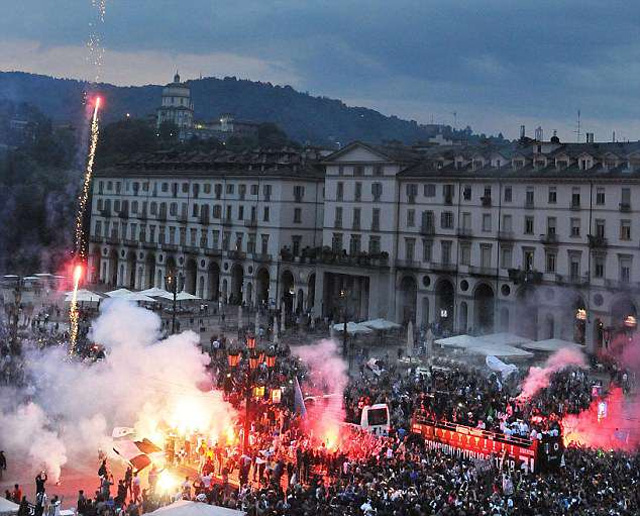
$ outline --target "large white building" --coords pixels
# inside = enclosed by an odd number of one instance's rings
[[[163,122],[169,122],[175,124],[180,132],[179,136],[182,140],[190,133],[194,125],[193,121],[194,117],[194,105],[191,96],[191,91],[188,85],[180,81],[180,75],[176,72],[173,82],[168,84],[163,88],[161,105],[157,110],[156,125],[159,129]]]
[[[456,332],[510,331],[537,338],[556,337],[585,343],[591,351],[607,344],[618,331],[633,331],[640,299],[640,230],[634,198],[640,191],[640,144],[599,143],[563,144],[556,140],[549,142],[526,141],[519,144],[427,147],[419,150],[396,146],[374,146],[356,142],[316,162],[296,152],[153,157],[99,172],[94,185],[91,264],[95,281],[135,287],[162,286],[167,266],[182,270],[187,290],[206,297],[279,306],[282,301],[288,310],[311,310],[317,316],[358,319],[382,317],[423,325],[435,323]]]

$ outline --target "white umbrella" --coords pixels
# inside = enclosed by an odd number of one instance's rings
[[[451,337],[439,339],[435,340],[435,344],[445,347],[464,348],[468,348],[482,344],[484,343],[477,338],[464,334]]]
[[[518,346],[527,343],[531,342],[531,339],[514,334],[505,332],[491,334],[478,337],[481,340],[493,344],[503,345]]]
[[[533,357],[533,353],[521,349],[514,346],[487,343],[466,348],[465,353],[473,354],[477,354],[485,356],[503,357],[518,358],[522,359]]]
[[[97,294],[83,289],[77,291],[76,301],[80,303],[98,303],[102,298]],[[72,302],[73,296],[73,291],[66,293],[65,302]]]
[[[409,321],[407,328],[407,346],[406,353],[409,358],[411,358],[413,354],[414,342],[414,334],[413,325],[412,321]]]
[[[374,330],[384,331],[389,330],[401,328],[401,325],[391,321],[386,320],[382,318],[378,318],[358,323],[368,327]]]
[[[530,350],[539,351],[554,352],[564,348],[575,349],[583,350],[583,346],[573,342],[553,338],[539,341],[525,343],[521,345],[522,348]]]
[[[17,515],[20,507],[19,505],[3,497],[0,500],[0,515],[2,516]]]
[[[121,288],[116,290],[108,292],[105,295],[111,298],[126,297],[132,294],[132,291],[125,288]]]
[[[167,294],[171,294],[166,290],[161,288],[155,287],[149,289],[141,291],[140,294],[151,297],[161,297]]]
[[[186,291],[182,291],[176,294],[176,301],[183,301],[200,300],[201,298],[192,294],[186,292]],[[156,297],[166,298],[165,299],[173,300],[173,293],[167,291],[166,295],[161,295]]]
[[[162,507],[150,513],[156,516],[242,516],[246,514],[245,512],[207,504],[207,503],[194,502],[185,500],[180,500],[167,506]]]
[[[149,296],[145,295],[140,292],[134,292],[127,296],[126,296],[122,298],[128,301],[137,302],[155,303],[157,301],[156,300]]]
[[[353,322],[347,322],[347,334],[351,335],[362,334],[369,334],[374,331],[367,327],[357,323]],[[337,323],[332,326],[332,329],[336,332],[344,332],[344,323]]]

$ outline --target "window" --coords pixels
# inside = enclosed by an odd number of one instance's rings
[[[360,229],[361,215],[361,209],[359,208],[354,208],[353,211],[353,229],[358,230]]]
[[[263,220],[264,222],[268,222],[270,218],[270,214],[269,207],[264,207],[263,216]]]
[[[235,251],[242,252],[243,248],[243,233],[239,232],[236,233],[235,246]]]
[[[380,209],[375,207],[372,211],[372,221],[371,230],[374,231],[379,231],[380,229]]]
[[[269,201],[271,197],[272,191],[272,185],[266,184],[267,185],[263,185],[263,196],[265,201]]]
[[[332,237],[332,250],[335,252],[341,252],[343,249],[343,234],[341,233],[334,233]]]
[[[406,261],[411,262],[413,262],[415,258],[415,239],[413,238],[405,238],[405,253]]]
[[[383,166],[381,165],[375,165],[373,168],[373,175],[376,176],[383,176]]]
[[[120,210],[120,200],[115,200],[114,203],[114,211],[119,212]]]
[[[525,206],[528,207],[533,207],[534,205],[534,189],[531,187],[527,187],[526,191]]]
[[[414,227],[415,225],[415,210],[411,209],[407,211],[407,227]]]
[[[250,188],[250,191],[251,195],[256,196],[259,194],[259,185],[257,184],[252,184]]]
[[[432,252],[433,244],[432,240],[426,240],[426,238],[423,242],[423,261],[426,262],[431,262],[432,260]]]
[[[411,183],[406,185],[406,193],[408,198],[408,202],[414,202],[414,201],[418,191],[417,184],[416,184]]]
[[[265,255],[268,254],[269,236],[268,234],[262,234],[261,237],[261,253]]]
[[[204,193],[206,194],[210,194],[212,189],[211,184],[209,183],[205,183],[203,187]]]
[[[504,189],[504,201],[507,202],[512,202],[512,187],[510,186],[505,186]]]
[[[535,256],[535,251],[531,249],[523,249],[523,262],[524,270],[528,272],[533,271],[535,262],[534,260]]]
[[[555,252],[547,251],[546,254],[545,264],[546,266],[545,271],[548,273],[555,273],[556,271],[556,260],[557,256]]]
[[[549,187],[548,192],[548,203],[551,204],[556,204],[557,202],[557,191],[556,187]]]
[[[570,254],[570,277],[575,280],[580,278],[581,269],[580,265],[580,256],[575,254]]]
[[[504,232],[510,232],[513,230],[512,227],[512,215],[505,214],[504,216],[503,214],[503,222],[502,227]]]
[[[232,206],[228,205],[227,207],[226,205],[226,215],[225,219],[228,221],[231,221],[232,217]]]
[[[361,250],[361,236],[359,235],[353,234],[352,236],[351,234],[349,253],[350,255],[354,256],[359,254]]]
[[[334,227],[337,228],[342,228],[343,218],[343,208],[341,207],[337,207],[335,208]]]
[[[455,195],[455,190],[454,185],[449,184],[445,184],[444,186],[443,184],[443,194],[444,200],[446,204],[451,204],[453,199]]]
[[[300,253],[301,242],[302,240],[302,236],[298,235],[292,235],[292,252],[294,256],[298,256]]]
[[[472,193],[472,189],[470,185],[465,185],[463,191],[463,199],[468,201],[471,200]]]
[[[524,225],[524,234],[532,235],[534,232],[534,217],[532,216],[525,216]]]
[[[256,222],[257,220],[257,208],[256,206],[252,206],[251,209],[250,221]]]
[[[305,190],[304,186],[296,185],[298,186],[294,186],[294,192],[293,190],[295,200],[296,202],[300,202],[304,199]]]
[[[222,210],[221,205],[214,205],[212,210],[213,218],[220,219]]]
[[[302,212],[301,208],[296,208],[294,209],[294,213],[293,222],[296,223],[301,223],[302,221]]]
[[[492,188],[489,186],[485,186],[484,189],[484,193],[483,197],[486,199],[491,199],[492,192]]]
[[[245,199],[246,195],[246,185],[244,184],[240,184],[239,187],[239,195],[240,199]]]
[[[631,203],[630,199],[631,189],[627,187],[623,187],[621,190],[621,207],[628,208],[626,209],[630,208]]]
[[[176,244],[176,228],[172,226],[170,227],[169,228],[169,235],[170,241],[169,243],[173,245]],[[134,226],[132,223],[132,231]]]
[[[451,241],[442,241],[441,244],[441,258],[442,264],[443,264],[447,265],[451,263],[451,249],[452,245]]]
[[[503,247],[502,250],[501,255],[502,253],[501,260],[501,266],[503,269],[507,269],[512,267],[512,249],[509,247]]]
[[[605,188],[603,187],[597,187],[596,192],[596,204],[599,205],[604,205],[606,200],[605,195]]]
[[[226,189],[226,194],[233,194],[234,192],[234,184],[227,184]]]
[[[632,257],[625,255],[619,255],[619,281],[627,283],[631,281],[631,273]]]
[[[572,190],[572,194],[571,207],[574,208],[579,208],[581,199],[580,196],[580,189],[578,188],[573,188]]]
[[[470,265],[471,257],[471,246],[468,244],[464,244],[460,246],[460,261],[461,265]]]
[[[97,209],[98,211],[102,211],[103,209],[103,200],[101,197],[97,202]]]
[[[196,199],[199,196],[200,186],[198,183],[194,183],[192,186],[193,195]]]
[[[482,219],[482,230],[485,232],[490,232],[491,230],[491,221],[492,219],[491,214],[483,214]]]
[[[344,168],[343,166],[339,166],[338,169],[338,175],[343,176],[344,174]]]
[[[107,189],[108,191],[112,191],[113,189],[113,183],[112,181],[108,181],[107,184]]]
[[[254,234],[249,234],[248,237],[247,248],[247,252],[251,254],[255,254],[256,250],[256,235]]]
[[[571,233],[570,233],[572,237],[579,237],[580,235],[580,219],[578,218],[572,218],[570,222],[571,226]]]
[[[556,217],[548,217],[547,220],[547,235],[550,236],[555,236],[556,234],[557,221]]]
[[[628,241],[631,240],[631,221],[629,220],[621,220],[620,223],[620,240],[624,241]]]
[[[164,193],[168,192],[169,186],[167,182],[163,182],[161,186],[161,191]]]
[[[356,165],[353,169],[353,175],[357,177],[362,177],[364,174],[364,166],[360,165]]]
[[[603,256],[595,256],[594,263],[594,272],[593,274],[595,278],[603,278],[605,274],[604,273],[605,261]]]
[[[356,182],[355,185],[355,190],[354,197],[355,201],[361,201],[362,195],[362,183],[360,182]]]
[[[371,236],[369,239],[369,254],[376,255],[380,253],[381,246],[380,243],[380,237],[376,236]]]
[[[599,238],[604,238],[605,236],[605,220],[601,219],[596,219],[595,222],[595,236]]]
[[[192,216],[194,217],[198,217],[199,213],[199,206],[198,204],[194,204],[192,207]],[[152,203],[151,206],[151,212],[153,215],[154,209],[154,207],[155,203]]]
[[[95,225],[94,234],[98,236],[101,235],[102,231],[102,223],[100,220],[96,220]]]
[[[491,268],[491,262],[492,246],[489,244],[480,244],[480,266],[484,269]]]
[[[337,185],[336,196],[336,200],[338,201],[342,201],[344,196],[344,183],[342,182],[338,182]]]
[[[187,183],[182,183],[181,187],[182,193],[188,193],[189,191],[189,184]]]
[[[436,193],[436,185],[434,184],[425,184],[424,187],[424,196],[430,198],[431,198],[435,197]]]
[[[226,230],[223,234],[222,249],[224,251],[228,251],[229,249],[230,244],[231,232],[227,231]]]
[[[98,184],[98,192],[99,194],[103,194],[104,190],[104,181],[100,180]]]
[[[435,224],[434,219],[434,211],[422,211],[422,231],[429,231],[433,232]]]
[[[462,229],[465,230],[470,230],[471,228],[471,213],[467,212],[463,212],[462,215]]]
[[[177,215],[177,203],[173,202],[170,205],[170,211],[169,209],[170,215],[175,216]],[[138,207],[137,206],[137,202],[134,202],[132,206],[132,209],[135,208],[135,212],[137,212]]]
[[[442,212],[441,217],[441,227],[444,229],[452,229],[454,225],[454,217],[452,212],[451,212],[445,211],[447,212]]]
[[[214,187],[214,191],[216,199],[220,199],[222,194],[222,185],[220,184],[215,184]]]
[[[373,183],[371,187],[373,199],[375,201],[379,201],[382,195],[382,183]]]
[[[244,220],[244,206],[242,205],[238,207],[238,220]]]

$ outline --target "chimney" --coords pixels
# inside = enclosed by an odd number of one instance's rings
[[[520,128],[520,138],[523,139],[525,138],[526,131],[525,130],[525,125],[521,125]]]

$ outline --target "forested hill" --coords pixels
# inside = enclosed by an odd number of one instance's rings
[[[237,118],[261,122],[274,122],[294,140],[324,145],[330,145],[335,142],[345,143],[356,139],[374,142],[393,140],[411,143],[433,136],[433,130],[411,121],[385,116],[374,110],[348,106],[339,100],[312,96],[299,92],[288,86],[275,86],[269,83],[255,82],[228,77],[223,79],[207,78],[190,81],[197,120],[213,120],[223,113],[230,113]],[[0,72],[0,100],[6,99],[16,103],[26,102],[35,106],[55,121],[74,123],[82,117],[83,108],[82,100],[88,84],[75,80],[61,79],[19,72]],[[119,87],[101,83],[97,88],[106,99],[104,115],[107,122],[114,121],[130,113],[132,117],[141,118],[154,114],[160,102],[162,86],[152,85],[137,87]]]

